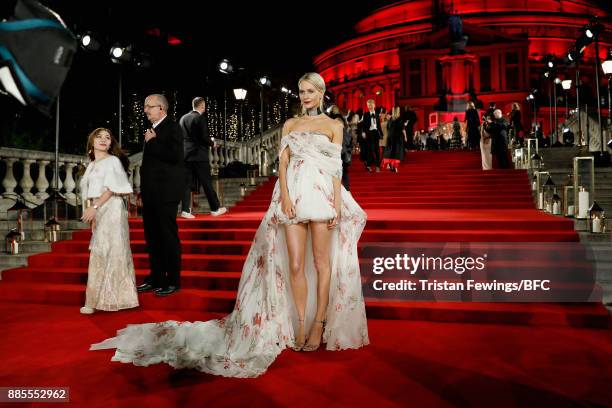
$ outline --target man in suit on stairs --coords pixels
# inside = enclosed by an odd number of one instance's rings
[[[194,174],[202,186],[210,207],[211,215],[218,216],[227,212],[226,207],[220,207],[219,199],[211,183],[211,174],[209,160],[209,149],[214,146],[214,141],[209,137],[207,123],[205,113],[205,100],[201,97],[195,97],[192,102],[193,110],[181,117],[179,123],[183,132],[184,142],[185,178],[185,189],[182,201],[182,208],[181,217],[190,219],[195,218],[191,212],[191,187]]]
[[[147,252],[149,256],[150,272],[143,284],[137,287],[139,292],[154,290],[159,297],[169,295],[180,289],[181,247],[176,220],[178,204],[183,194],[184,186],[183,137],[180,126],[167,116],[169,101],[161,94],[152,94],[145,99],[144,111],[153,128],[146,130],[141,169],[141,194],[143,206],[143,220]]]
[[[375,101],[371,99],[367,101],[368,111],[364,114],[361,126],[361,132],[362,136],[366,141],[366,146],[367,150],[366,157],[366,170],[370,173],[372,170],[372,166],[376,166],[376,172],[380,172],[380,155],[379,140],[382,139],[382,129],[379,116],[376,112],[375,107]]]

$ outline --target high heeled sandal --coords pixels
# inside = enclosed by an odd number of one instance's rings
[[[320,321],[314,320],[313,324],[317,323],[322,325],[322,329],[319,341],[320,342],[316,345],[308,344],[308,340],[306,340],[306,342],[302,348],[302,351],[311,352],[318,350],[321,344],[323,335],[325,330],[325,326],[326,320]]]
[[[306,338],[304,335],[304,339],[302,343],[300,344],[296,343],[295,339],[294,341],[294,345],[290,348],[295,351],[301,351],[304,346],[306,342]],[[300,324],[302,327],[302,329],[304,325],[304,321],[302,318],[300,321],[299,319]]]

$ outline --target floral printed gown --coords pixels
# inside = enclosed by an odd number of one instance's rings
[[[341,146],[330,142],[327,136],[314,132],[292,132],[282,138],[280,151],[290,148],[290,160],[287,170],[287,184],[290,197],[296,209],[296,218],[289,220],[281,210],[279,181],[275,185],[271,203],[258,229],[243,268],[236,301],[233,312],[222,319],[203,322],[183,322],[171,321],[131,325],[117,332],[117,336],[91,346],[93,350],[111,348],[117,348],[112,360],[144,366],[164,362],[175,368],[194,368],[208,373],[230,377],[256,377],[264,372],[285,347],[292,346],[298,322],[289,282],[289,262],[283,224],[313,221],[327,221],[335,216],[332,177],[341,178],[342,168],[340,156]],[[330,251],[332,266],[330,297],[323,340],[328,351],[362,347],[369,342],[357,251],[357,243],[365,225],[366,215],[346,189],[341,186],[342,210],[339,227],[334,230]],[[305,323],[307,332],[312,323],[316,309],[316,274],[309,231],[305,263],[305,271],[308,283],[308,298]]]

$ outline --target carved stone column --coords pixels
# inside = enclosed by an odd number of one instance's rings
[[[76,186],[72,173],[73,169],[76,165],[76,163],[66,163],[65,166],[66,176],[64,181],[64,185],[66,193],[66,198],[72,202],[76,197],[74,190]]]
[[[34,182],[30,174],[30,165],[36,161],[28,158],[23,161],[23,175],[21,179],[19,184],[22,189],[22,195],[25,199],[30,201],[34,199],[34,195],[31,190],[34,186]]]
[[[47,160],[38,160],[38,177],[35,186],[37,190],[36,197],[40,200],[44,200],[50,195],[46,192],[50,184],[46,177],[46,166],[51,162]]]
[[[12,198],[15,196],[14,189],[17,185],[17,182],[14,176],[13,171],[13,165],[19,159],[8,157],[4,159],[6,166],[6,172],[2,184],[5,190],[3,194],[3,198]]]

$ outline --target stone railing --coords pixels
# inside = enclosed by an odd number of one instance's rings
[[[601,147],[601,140],[597,118],[593,111],[589,114],[583,110],[581,112],[581,123],[583,139],[583,144],[586,145],[588,140],[588,151],[592,152],[595,151],[600,151]],[[565,123],[560,123],[558,131],[560,135],[562,135],[563,127],[566,126],[571,129],[575,136],[575,144],[579,143],[579,138],[578,119],[576,114],[572,114]],[[604,117],[602,123],[604,135],[604,144],[610,139],[610,130],[608,128]]]
[[[26,200],[26,204],[32,208],[42,204],[49,195],[49,191],[53,184],[55,168],[55,155],[51,152],[37,151],[0,147],[0,159],[3,163],[2,186],[2,192],[0,200],[0,218],[5,219],[7,209],[15,203],[15,199],[18,193]],[[63,193],[70,204],[75,204],[78,191],[78,169],[80,164],[85,164],[86,156],[59,154],[59,161],[60,174],[58,176],[58,187]]]
[[[2,179],[2,191],[0,201],[0,219],[6,219],[6,209],[14,205],[17,193],[24,197],[28,206],[32,208],[42,204],[49,194],[55,176],[54,153],[50,152],[28,150],[0,147],[0,159],[5,166],[0,167],[0,175]],[[277,126],[265,132],[262,140],[259,136],[247,142],[228,142],[225,146],[222,140],[217,139],[215,147],[211,149],[209,158],[212,174],[218,174],[219,170],[234,161],[258,166],[260,176],[267,176],[272,174],[272,170],[280,144],[281,132],[281,126]],[[59,164],[58,187],[71,205],[75,205],[79,188],[79,182],[82,174],[79,170],[86,166],[89,160],[86,156],[59,154]],[[135,192],[140,192],[140,169],[142,158],[142,152],[130,156],[130,181]]]

